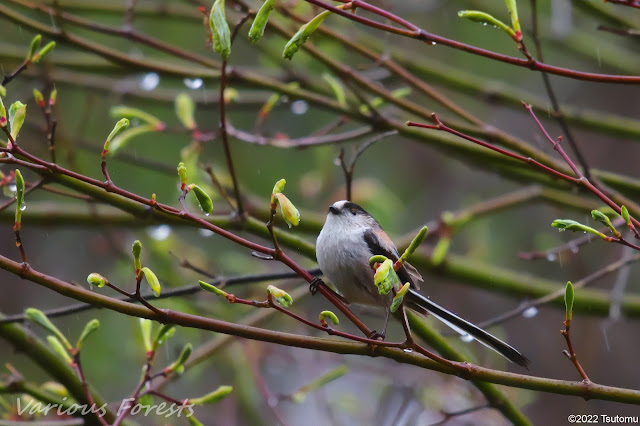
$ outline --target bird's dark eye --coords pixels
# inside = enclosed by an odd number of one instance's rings
[[[357,214],[357,210],[355,208],[351,208],[350,211],[352,215],[356,215]]]

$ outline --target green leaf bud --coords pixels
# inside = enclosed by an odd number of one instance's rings
[[[93,319],[87,323],[84,328],[76,344],[76,350],[80,350],[83,342],[85,341],[87,337],[97,330],[100,326],[100,322],[96,319]]]
[[[188,342],[183,348],[178,358],[171,364],[163,370],[163,374],[167,377],[170,373],[174,372],[181,375],[184,371],[184,365],[190,356],[192,351],[192,345]]]
[[[152,350],[155,351],[170,338],[174,335],[176,330],[176,326],[172,324],[164,324],[159,329],[153,342]]]
[[[404,297],[408,291],[410,287],[410,282],[406,282],[402,287],[396,294],[393,299],[390,308],[390,310],[393,314],[400,307],[403,301]]]
[[[327,10],[319,14],[310,21],[299,28],[299,29],[287,43],[283,51],[283,58],[291,60],[295,54],[311,35],[332,12]]]
[[[180,180],[183,185],[186,184],[187,180],[187,170],[185,165],[184,162],[180,162],[177,168],[178,175]]]
[[[69,353],[57,337],[52,335],[47,336],[47,340],[51,348],[70,364],[74,363]]]
[[[555,219],[551,226],[557,228],[561,231],[569,230],[574,232],[581,231],[591,233],[600,237],[606,240],[610,237],[608,237],[593,228],[589,227],[578,222],[573,220],[565,219]]]
[[[202,289],[213,293],[219,296],[221,296],[226,298],[230,295],[224,291],[206,282],[199,280],[199,284]]]
[[[56,45],[56,41],[52,41],[48,43],[47,43],[37,54],[33,56],[32,60],[33,64],[38,62],[52,50],[54,49]]]
[[[209,23],[212,35],[213,46],[213,50],[221,55],[222,59],[226,61],[230,55],[231,49],[231,42],[230,38],[231,34],[225,15],[225,0],[216,0],[214,3],[209,16]]]
[[[272,285],[267,286],[267,290],[276,300],[279,304],[285,308],[291,307],[293,301],[292,297],[285,291],[279,288]]]
[[[39,48],[41,44],[42,36],[39,34],[32,39],[28,53],[27,57],[27,61],[32,61],[33,58]]]
[[[37,309],[33,308],[27,308],[25,311],[25,317],[31,321],[39,325],[49,332],[55,335],[57,339],[61,342],[66,350],[70,350],[73,348],[69,342],[59,329],[51,322],[43,312]]]
[[[149,285],[153,291],[156,296],[156,297],[160,295],[161,291],[161,287],[158,279],[154,272],[149,268],[147,267],[143,267],[142,270],[147,281]]]
[[[593,219],[603,224],[608,227],[609,230],[613,233],[616,238],[620,238],[621,234],[615,228],[611,222],[608,216],[606,215],[602,212],[598,210],[592,210],[591,214]]]
[[[230,386],[221,386],[214,391],[208,394],[198,398],[190,398],[188,401],[189,403],[194,405],[211,404],[216,403],[228,396],[234,389]]]
[[[255,17],[251,27],[249,31],[249,37],[252,43],[256,43],[264,34],[264,31],[268,21],[269,16],[275,4],[275,0],[266,0],[261,7],[257,13]]]
[[[115,118],[121,117],[130,119],[137,119],[151,126],[153,130],[158,131],[165,130],[166,124],[156,117],[146,112],[136,108],[125,106],[119,105],[121,106],[115,106],[110,109],[110,115]]]
[[[319,319],[322,325],[326,327],[327,325],[326,318],[329,318],[334,325],[338,325],[339,324],[339,320],[338,318],[333,312],[329,311],[322,311],[319,316]]]
[[[26,115],[26,105],[19,101],[15,101],[10,107],[8,116],[10,128],[10,132],[12,139],[16,140],[19,132],[24,122]]]
[[[506,5],[510,13],[511,21],[513,29],[517,36],[513,38],[517,41],[522,41],[522,35],[521,28],[518,15],[516,0],[505,0]]]
[[[109,146],[114,137],[122,130],[128,127],[130,123],[128,119],[124,118],[123,118],[116,123],[107,138],[103,148],[105,152],[109,150]]]
[[[491,15],[487,13],[475,10],[465,10],[457,12],[459,17],[468,19],[472,21],[482,23],[485,25],[490,25],[498,28],[502,30],[509,35],[512,39],[516,40],[517,36],[515,31],[504,23]]]
[[[87,282],[91,285],[99,288],[104,287],[108,282],[106,278],[101,275],[97,273],[90,273],[87,278]]]
[[[374,275],[374,282],[377,288],[378,288],[379,294],[384,295],[388,294],[391,290],[393,288],[397,287],[399,282],[397,275],[393,267],[393,261],[390,259],[386,259],[377,269]]]
[[[25,191],[25,182],[23,177],[19,169],[16,169],[15,172],[16,196],[16,204],[15,217],[14,230],[19,230],[21,226],[21,221],[22,213],[24,209]]]
[[[33,91],[34,98],[38,106],[43,107],[45,106],[45,103],[44,98],[41,92],[38,90],[34,88]]]
[[[206,215],[210,215],[213,211],[213,206],[212,201],[208,194],[199,186],[195,184],[191,184],[189,187],[195,195],[201,208]]]
[[[279,203],[281,213],[285,221],[290,228],[293,226],[298,226],[300,219],[300,213],[290,200],[282,193],[277,193],[276,197]]]
[[[134,259],[134,267],[136,271],[142,269],[141,262],[140,258],[142,249],[142,244],[139,240],[135,240],[133,244],[132,245],[132,252]]]
[[[572,318],[572,314],[574,299],[574,288],[571,282],[568,281],[565,289],[565,293],[564,300],[565,298],[566,316],[566,320],[570,322]]]

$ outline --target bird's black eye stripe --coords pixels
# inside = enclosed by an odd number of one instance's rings
[[[360,206],[354,203],[349,202],[344,204],[343,209],[348,210],[351,214],[355,215],[359,214],[366,213]]]

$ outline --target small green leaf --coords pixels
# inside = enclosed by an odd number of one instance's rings
[[[230,386],[221,386],[214,391],[208,394],[198,398],[190,398],[188,401],[189,403],[194,405],[211,404],[216,403],[228,396],[234,389]]]
[[[283,58],[291,60],[295,54],[311,35],[332,12],[327,10],[319,14],[310,21],[299,28],[299,29],[287,43],[283,51]]]
[[[290,200],[282,193],[279,193],[275,195],[279,203],[281,213],[285,221],[289,227],[296,226],[300,223],[300,213]]]
[[[152,321],[144,318],[139,318],[139,323],[144,346],[146,352],[148,353],[152,352],[153,348],[151,338],[151,333],[153,325]]]
[[[108,136],[104,145],[104,150],[107,151],[111,142],[116,135],[122,130],[128,127],[130,123],[128,119],[124,118],[120,120],[114,125],[114,127]]]
[[[565,295],[566,317],[567,321],[571,321],[572,317],[572,312],[574,300],[574,288],[571,282],[569,281],[568,280],[565,290]]]
[[[510,14],[512,26],[516,34],[515,41],[522,41],[522,35],[521,28],[518,15],[516,0],[505,0],[505,2]]]
[[[468,19],[472,21],[482,23],[485,25],[490,25],[498,28],[502,30],[515,40],[516,38],[516,32],[512,28],[508,26],[504,23],[491,15],[487,13],[475,10],[463,10],[458,12],[459,17]]]
[[[564,219],[555,219],[551,226],[557,228],[561,231],[569,230],[574,232],[581,231],[591,233],[600,237],[604,239],[610,238],[606,236],[593,228],[589,227],[578,222],[573,220]]]
[[[67,339],[62,333],[47,317],[43,312],[37,309],[33,308],[27,308],[25,311],[25,317],[31,321],[39,325],[49,332],[55,335],[57,339],[61,342],[67,350],[71,350],[72,346]]]
[[[393,299],[390,308],[390,310],[393,314],[400,307],[403,301],[404,297],[408,291],[410,287],[410,283],[408,282],[403,285],[403,286],[396,294]]]
[[[164,369],[163,373],[167,376],[169,374],[173,372],[178,374],[182,374],[184,370],[184,365],[190,356],[192,351],[192,346],[189,342],[183,348],[177,360]]]
[[[142,268],[141,264],[140,255],[141,257],[142,246],[141,242],[139,240],[135,240],[133,244],[132,245],[132,253],[134,257],[134,267],[136,271],[140,270]]]
[[[6,93],[6,88],[2,85],[0,83],[0,97],[5,97],[7,92]]]
[[[591,214],[593,219],[603,224],[613,233],[616,238],[620,238],[621,235],[613,225],[610,220],[609,217],[602,212],[598,210],[592,210]]]
[[[632,223],[630,217],[628,210],[623,204],[621,207],[621,215],[622,217],[629,226]]]
[[[165,123],[156,117],[146,112],[136,108],[121,105],[112,107],[110,111],[110,115],[115,118],[119,117],[131,119],[137,119],[151,126],[154,130],[158,131],[162,131],[166,127]]]
[[[252,25],[249,31],[249,37],[252,43],[256,43],[264,34],[264,31],[268,21],[269,16],[275,4],[275,0],[266,0],[261,7],[255,17]]]
[[[156,131],[152,125],[142,125],[140,126],[134,127],[126,130],[113,139],[109,152],[109,156],[115,156],[119,150],[123,148],[134,138],[141,135]]]
[[[100,327],[100,323],[98,319],[93,319],[87,323],[84,328],[76,344],[76,349],[79,350],[81,349],[81,346],[88,336],[90,335]]]
[[[47,336],[47,340],[52,349],[60,355],[64,359],[70,364],[73,364],[73,361],[69,353],[57,337],[52,335]]]
[[[338,325],[339,324],[339,320],[338,318],[333,312],[329,311],[322,311],[319,316],[320,323],[321,322],[324,326],[326,323],[326,318],[329,318],[334,325]]]
[[[90,273],[87,278],[87,282],[91,285],[99,288],[104,287],[108,282],[106,278],[101,275],[97,273]]]
[[[280,179],[280,180],[276,182],[272,191],[271,200],[272,205],[276,200],[275,196],[283,191],[286,184],[286,180],[284,179]]]
[[[11,137],[16,140],[19,132],[24,122],[26,115],[26,105],[19,101],[15,101],[10,107],[8,117],[9,121]]]
[[[390,259],[386,259],[377,269],[374,275],[374,282],[378,290],[380,295],[385,295],[389,293],[393,288],[397,288],[399,285],[399,280],[395,271],[393,267],[394,262]]]
[[[186,129],[193,131],[197,126],[194,117],[195,105],[193,99],[186,93],[180,93],[175,100],[175,108],[176,114],[179,120]]]
[[[226,61],[230,55],[231,50],[230,31],[225,14],[225,0],[216,0],[214,3],[209,16],[209,23],[212,35],[213,46],[213,50],[221,55],[222,59]]]
[[[48,43],[47,43],[37,54],[33,56],[32,60],[33,64],[38,62],[52,50],[54,49],[56,45],[56,41],[52,41]]]
[[[196,197],[201,208],[206,215],[210,215],[213,211],[213,206],[212,201],[208,194],[199,186],[195,184],[191,184],[189,187]]]
[[[15,224],[15,229],[18,230],[20,229],[22,213],[24,208],[25,190],[25,182],[23,177],[19,169],[16,169],[15,172],[16,196]]]
[[[219,296],[224,297],[226,298],[229,294],[220,289],[206,282],[199,280],[199,284],[202,289],[213,293]]]
[[[286,308],[290,307],[292,305],[293,301],[292,297],[285,291],[279,288],[272,285],[269,285],[267,289],[270,294],[274,297],[279,304]]]
[[[27,61],[32,61],[33,58],[36,53],[37,49],[39,49],[39,48],[41,44],[42,36],[39,34],[32,39],[27,57]]]
[[[157,277],[153,271],[147,267],[143,267],[142,270],[147,281],[156,296],[156,297],[160,295],[161,291],[161,287],[159,281]]]
[[[385,262],[388,258],[382,255],[374,255],[369,259],[369,263],[372,268],[373,268],[376,263],[380,263],[381,264]]]
[[[174,335],[176,330],[176,326],[172,324],[164,324],[158,331],[152,345],[152,350],[155,351],[170,338]]]

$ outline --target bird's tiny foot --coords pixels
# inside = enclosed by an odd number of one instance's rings
[[[314,295],[318,292],[318,288],[323,282],[320,278],[316,277],[310,282],[309,287],[311,294]]]
[[[369,338],[369,339],[373,340],[384,341],[385,337],[385,333],[378,333],[377,331],[373,330],[370,335]]]

